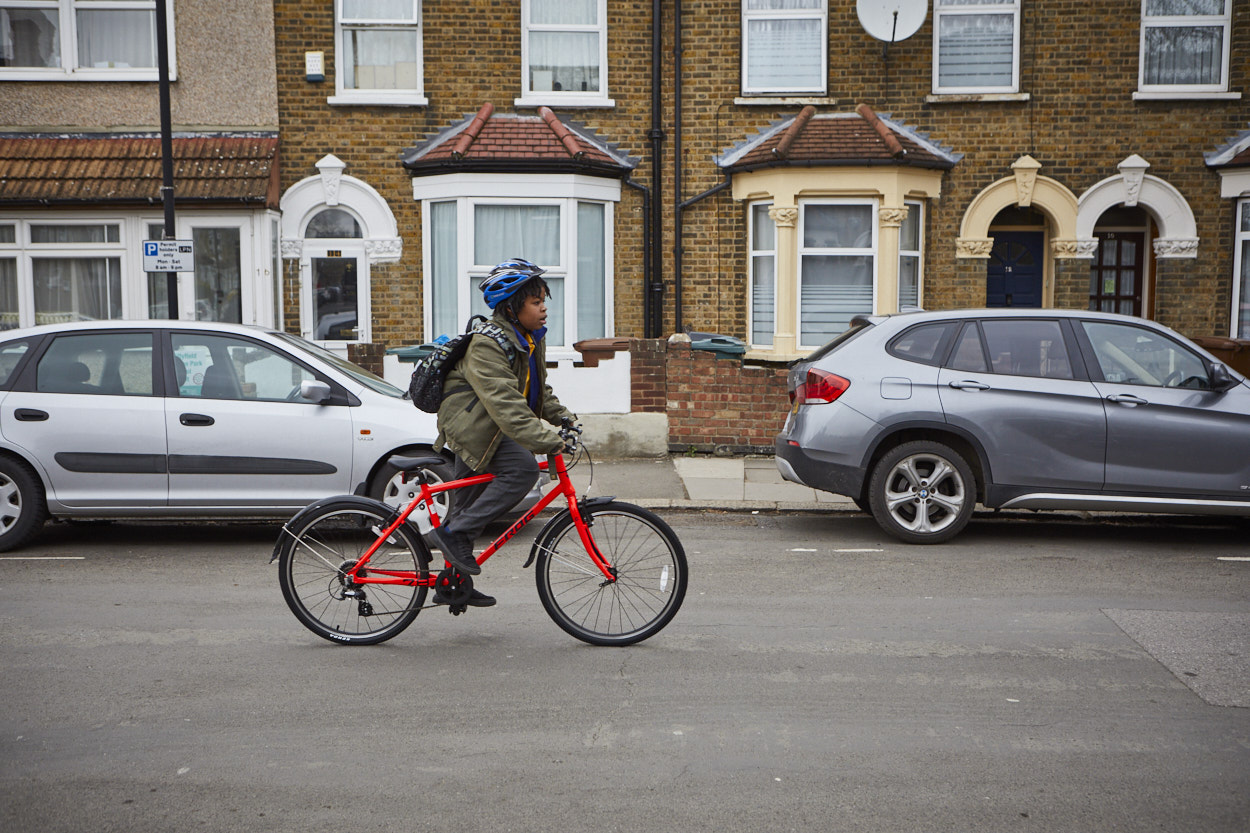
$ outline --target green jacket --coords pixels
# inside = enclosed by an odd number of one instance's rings
[[[490,336],[474,336],[464,356],[448,374],[444,384],[445,395],[437,416],[439,435],[434,447],[446,446],[475,471],[484,471],[504,435],[536,454],[556,453],[564,447],[558,432],[544,422],[557,427],[564,416],[575,420],[575,415],[561,404],[546,382],[545,339],[538,342],[535,349],[540,390],[540,419],[530,408],[525,398],[524,385],[529,363],[528,347],[502,313],[497,312],[492,320],[502,328],[517,349],[510,364],[503,349]]]

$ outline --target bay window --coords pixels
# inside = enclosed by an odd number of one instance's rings
[[[427,104],[423,87],[423,49],[419,0],[336,0],[336,46],[335,96],[329,100],[331,104],[421,105]]]
[[[827,88],[827,0],[742,0],[742,95],[814,94],[825,95]]]
[[[611,103],[607,97],[607,43],[606,0],[522,0],[522,63],[523,75],[521,104],[537,99],[549,103],[590,105]]]
[[[0,0],[0,80],[114,80],[118,81],[157,80],[156,9],[155,0]],[[173,0],[159,0],[166,3],[170,42],[170,74],[174,76]]]
[[[1228,90],[1232,0],[1143,0],[1142,11],[1139,89],[1143,93],[1158,92],[1186,93],[1205,92],[1224,92]]]
[[[1013,93],[1019,90],[1020,35],[1020,0],[934,0],[933,93]]]
[[[496,263],[519,256],[543,266],[552,297],[548,298],[547,340],[550,351],[571,350],[575,341],[612,335],[612,288],[611,202],[566,198],[537,199],[476,197],[427,201],[424,205],[426,252],[426,340],[442,334],[453,335],[462,332],[469,315],[490,315],[477,285]]]

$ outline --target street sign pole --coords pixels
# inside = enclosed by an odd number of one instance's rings
[[[176,237],[173,172],[172,134],[169,80],[168,33],[166,0],[155,0],[157,53],[161,131],[162,177],[161,193],[164,209],[164,239],[171,240]],[[166,272],[166,277],[168,312],[167,318],[178,319],[177,284],[177,272]]]

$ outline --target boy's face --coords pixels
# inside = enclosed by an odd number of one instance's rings
[[[527,296],[517,314],[518,324],[526,330],[532,332],[544,326],[547,318],[547,311],[544,295]]]

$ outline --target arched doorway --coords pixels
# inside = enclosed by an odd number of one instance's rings
[[[986,307],[1044,307],[1045,257],[1045,216],[1033,209],[1014,207],[1003,208],[996,216],[989,232],[993,242],[986,268]]]

